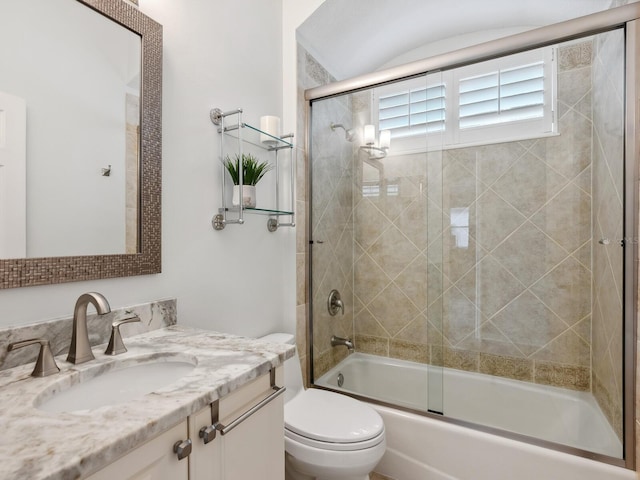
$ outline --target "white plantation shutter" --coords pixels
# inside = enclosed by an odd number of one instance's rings
[[[423,135],[428,133],[445,131],[445,84],[430,87],[410,89],[406,91],[379,97],[379,130],[391,130],[391,138],[400,138],[415,135]]]
[[[545,104],[544,91],[544,80],[545,70],[543,60],[533,64],[523,65],[513,68],[501,70],[478,76],[464,78],[459,81],[459,125],[461,129],[543,117]]]
[[[429,75],[376,88],[373,96],[374,110],[378,115],[378,130],[390,130],[393,139],[390,154],[408,153],[436,149],[505,142],[555,134],[558,129],[554,119],[556,79],[555,47],[548,47]]]

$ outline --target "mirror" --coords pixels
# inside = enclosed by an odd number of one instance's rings
[[[7,62],[0,73],[0,288],[136,275],[160,272],[161,75],[162,49],[162,27],[123,0],[6,0],[0,7],[0,53]]]

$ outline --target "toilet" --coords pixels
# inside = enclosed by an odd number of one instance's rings
[[[284,381],[286,387],[284,412],[285,428],[285,480],[369,480],[369,474],[382,458],[386,448],[385,432],[382,418],[373,408],[353,398],[333,392],[317,389],[304,389],[302,379],[299,357],[297,353],[285,362]],[[295,344],[295,338],[292,334],[276,333],[259,338],[264,342]]]

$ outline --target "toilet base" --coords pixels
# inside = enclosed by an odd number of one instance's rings
[[[315,476],[306,474],[299,471],[292,465],[296,464],[304,469],[305,465],[302,465],[290,456],[289,454],[285,453],[285,480],[370,480],[369,474],[347,475],[342,476],[338,475],[334,475],[324,476],[325,475]]]
[[[370,475],[359,476],[339,477],[333,477],[329,478],[325,477],[315,477],[302,474],[299,472],[292,471],[289,469],[285,469],[285,480],[370,480]]]

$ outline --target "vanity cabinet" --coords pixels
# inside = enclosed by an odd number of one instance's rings
[[[283,376],[281,367],[252,381],[192,415],[184,421],[149,441],[85,480],[243,480],[257,478],[264,480],[282,480],[284,476],[284,405],[282,391],[274,385],[282,385]],[[186,439],[191,439],[191,454],[179,461],[174,450],[174,445]],[[206,444],[199,431],[209,428],[210,441]],[[215,429],[215,439],[211,432]]]

